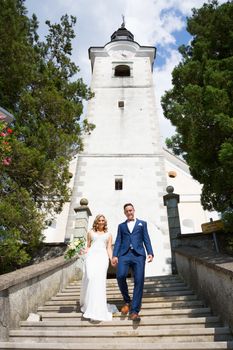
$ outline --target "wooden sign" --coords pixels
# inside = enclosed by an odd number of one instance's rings
[[[216,232],[222,230],[223,230],[224,226],[223,221],[221,220],[217,220],[215,221],[211,221],[207,223],[205,223],[201,225],[202,229],[202,232],[205,233],[211,233]]]

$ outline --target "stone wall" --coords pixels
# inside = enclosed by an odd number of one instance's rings
[[[26,320],[30,312],[36,312],[37,308],[42,305],[70,282],[74,279],[81,279],[81,275],[82,275],[79,262],[76,257],[66,262],[63,256],[52,259],[30,266],[18,270],[10,273],[6,274],[0,276],[0,340],[8,340],[9,329],[18,328],[20,320]]]
[[[175,249],[175,254],[177,269],[179,274],[203,300],[205,300],[206,304],[210,306],[215,313],[221,316],[222,320],[226,322],[230,326],[233,332],[233,257],[227,255],[219,254],[209,250],[191,247],[185,246],[187,247],[180,247]]]
[[[215,251],[216,251],[212,234],[205,234],[201,232],[200,233],[182,234],[176,239],[176,247],[188,246],[190,247],[203,248],[214,252]],[[218,234],[215,235],[218,236]]]

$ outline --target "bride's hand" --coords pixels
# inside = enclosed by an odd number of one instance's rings
[[[80,255],[83,255],[87,253],[89,249],[87,246],[86,248],[82,248],[80,251]]]
[[[111,261],[111,265],[114,267],[116,267],[116,266],[118,263],[118,258],[117,257],[113,257]]]

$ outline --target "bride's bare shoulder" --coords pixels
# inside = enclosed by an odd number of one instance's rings
[[[94,232],[92,228],[91,230],[88,231],[87,236],[88,237],[90,237],[91,238]]]

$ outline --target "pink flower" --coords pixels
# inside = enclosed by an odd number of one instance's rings
[[[10,157],[6,157],[6,158],[2,160],[3,165],[8,166],[10,165],[12,159]]]
[[[0,135],[1,137],[5,137],[7,134],[3,132],[1,132]]]

